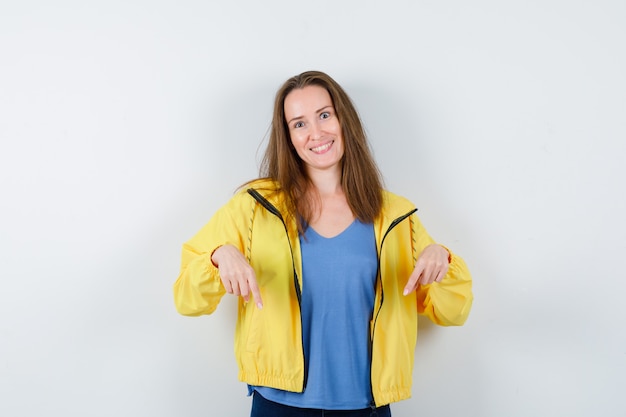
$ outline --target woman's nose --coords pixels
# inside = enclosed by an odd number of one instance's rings
[[[322,130],[320,125],[319,127],[319,123],[312,123],[310,129],[310,137],[315,140],[320,139],[322,135]]]

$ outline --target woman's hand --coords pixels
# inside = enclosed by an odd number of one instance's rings
[[[215,250],[211,257],[211,261],[218,267],[221,280],[227,292],[238,296],[242,296],[247,303],[251,293],[259,310],[263,306],[261,297],[254,270],[249,264],[241,252],[234,245],[223,245]]]
[[[449,252],[442,246],[435,244],[431,244],[425,248],[419,256],[414,269],[404,289],[404,296],[416,290],[418,285],[427,285],[436,282],[440,282],[446,274],[449,266]]]

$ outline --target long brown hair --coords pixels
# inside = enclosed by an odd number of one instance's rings
[[[285,117],[284,106],[285,99],[291,91],[313,85],[325,88],[331,97],[342,131],[344,143],[344,155],[342,161],[342,188],[352,212],[361,222],[372,222],[380,212],[382,205],[382,180],[380,172],[375,162],[360,118],[350,98],[341,86],[327,74],[317,71],[307,71],[288,79],[279,89],[276,94],[268,144],[261,164],[260,173],[261,177],[277,181],[287,198],[286,202],[290,211],[289,216],[298,215],[298,224],[300,231],[314,217],[316,205],[310,200],[312,196],[307,193],[312,186],[305,169],[303,162],[292,145]]]

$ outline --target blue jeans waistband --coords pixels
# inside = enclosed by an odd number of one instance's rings
[[[253,395],[253,400],[252,404],[251,417],[391,417],[390,407],[387,405],[376,408],[369,408],[357,410],[327,410],[295,407],[274,402],[266,399],[255,391]]]

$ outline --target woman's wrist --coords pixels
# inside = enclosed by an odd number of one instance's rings
[[[214,267],[218,268],[219,266],[219,262],[216,262],[214,258],[215,252],[223,246],[224,245],[219,245],[212,251],[210,256],[210,260]]]

